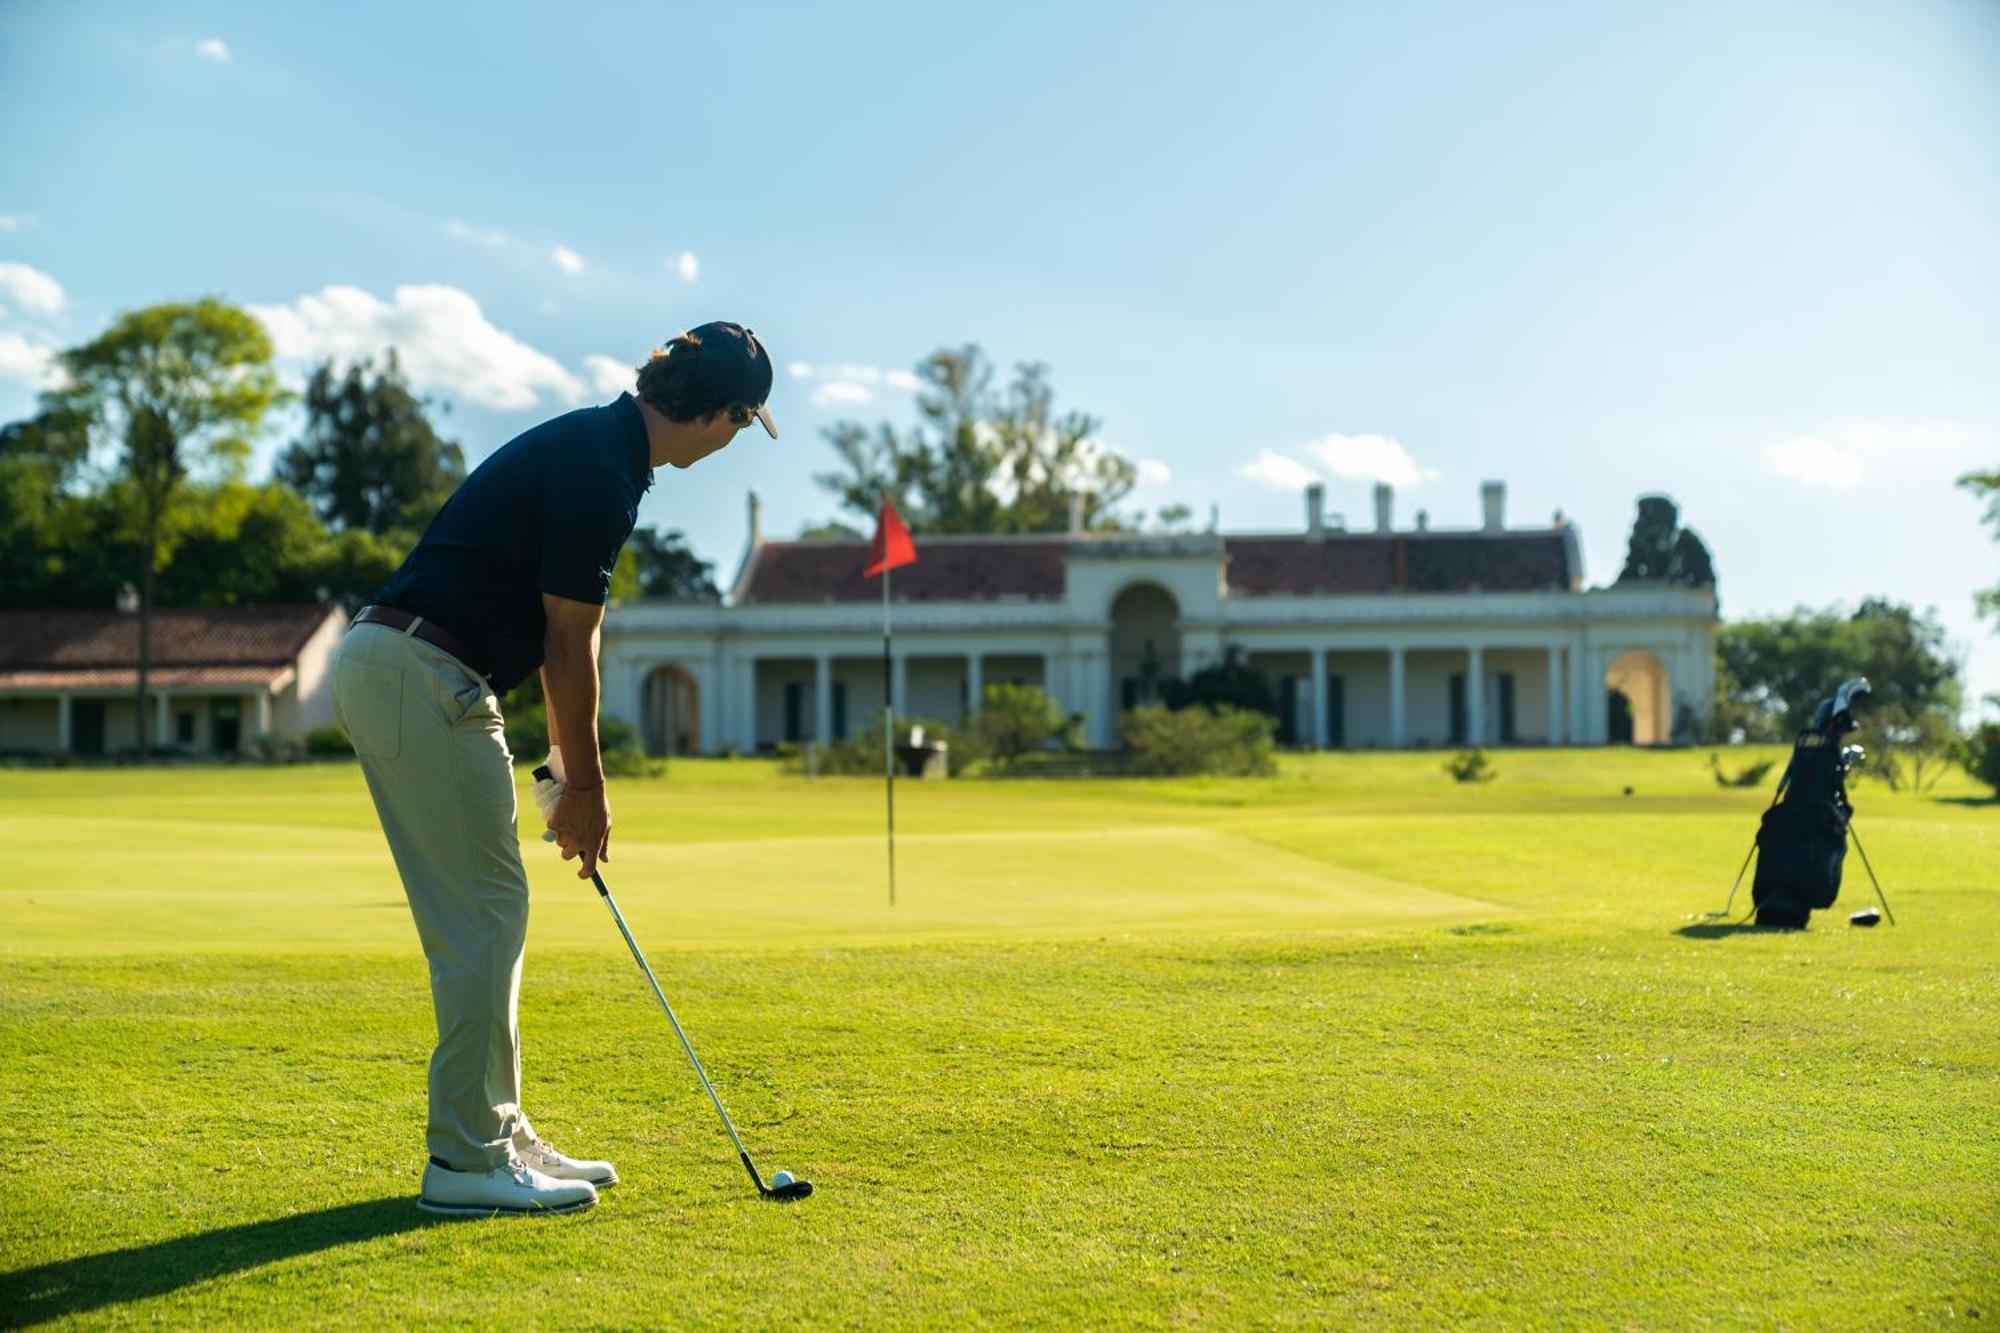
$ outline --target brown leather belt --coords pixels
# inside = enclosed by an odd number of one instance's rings
[[[375,623],[399,631],[409,630],[412,635],[442,649],[481,676],[490,680],[491,672],[482,667],[461,639],[431,620],[394,607],[372,604],[362,608],[353,618],[353,623]]]

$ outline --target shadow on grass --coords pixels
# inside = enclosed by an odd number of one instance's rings
[[[1766,934],[1783,933],[1783,928],[1740,922],[1707,922],[1685,925],[1675,930],[1675,934],[1689,939],[1710,940],[1745,934]]]
[[[156,1296],[193,1284],[296,1256],[446,1222],[420,1212],[410,1196],[399,1196],[241,1225],[0,1274],[0,1326],[24,1326]]]

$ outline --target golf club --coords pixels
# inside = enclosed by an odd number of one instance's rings
[[[738,1152],[740,1159],[762,1198],[767,1200],[788,1201],[805,1198],[813,1193],[814,1187],[809,1181],[793,1178],[788,1171],[777,1171],[768,1185],[755,1166],[695,1051],[600,874],[593,869],[591,879],[610,911],[635,960],[643,972]],[[534,776],[537,781],[550,779],[547,768],[536,768]]]

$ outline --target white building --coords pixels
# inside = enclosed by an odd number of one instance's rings
[[[1585,589],[1575,525],[1507,529],[1501,483],[1483,485],[1484,525],[1468,530],[1394,529],[1390,488],[1377,486],[1374,529],[1354,532],[1326,520],[1319,486],[1308,488],[1305,530],[1291,533],[1145,535],[1070,533],[1011,537],[917,536],[918,564],[894,571],[893,691],[899,715],[957,720],[998,680],[1037,684],[1082,718],[1091,745],[1114,746],[1121,710],[1156,698],[1161,680],[1185,677],[1237,650],[1275,682],[1283,701],[1280,740],[1320,748],[1496,744],[1669,743],[1681,721],[1706,715],[1714,699],[1715,590],[1654,583]],[[842,738],[871,728],[882,707],[882,613],[879,580],[863,580],[866,542],[764,540],[752,495],[749,544],[726,605],[642,601],[615,606],[606,618],[601,663],[605,712],[637,721],[652,753],[749,752],[793,740]]]
[[[156,750],[230,754],[261,735],[299,737],[315,726],[333,722],[329,661],[348,619],[337,606],[155,609],[151,616],[148,708],[154,711],[148,734]],[[0,753],[113,754],[137,748],[138,616],[134,610],[0,610]]]

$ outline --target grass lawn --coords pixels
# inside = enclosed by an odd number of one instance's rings
[[[6,770],[0,839],[0,1073],[11,1153],[0,1187],[0,1323],[697,1325],[1262,1324],[1871,1327],[2000,1320],[2000,809],[1955,780],[1922,798],[1860,786],[1858,827],[1901,924],[1862,932],[1845,915],[1874,898],[1856,859],[1837,907],[1794,935],[1710,926],[1770,792],[1719,790],[1702,752],[1499,752],[1497,782],[1455,785],[1437,755],[1304,756],[1269,781],[977,781],[899,786],[900,905],[886,904],[879,782],[785,776],[762,762],[678,762],[664,780],[613,784],[616,830],[606,876],[761,1166],[808,1176],[821,1192],[790,1207],[759,1203],[597,896],[538,841],[522,1016],[527,1110],[569,1152],[613,1157],[625,1178],[591,1214],[546,1220],[441,1222],[416,1211],[431,1023],[424,962],[357,769]]]

